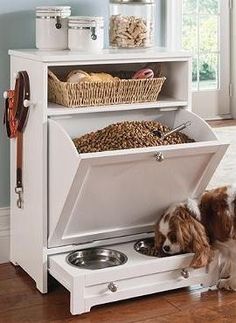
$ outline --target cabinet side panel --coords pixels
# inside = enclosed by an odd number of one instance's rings
[[[22,210],[16,207],[17,196],[15,193],[16,173],[16,140],[11,138],[11,261],[19,265],[36,281],[37,287],[41,292],[47,292],[47,259],[46,255],[47,233],[47,116],[46,112],[47,106],[47,68],[43,63],[29,60],[23,58],[11,57],[11,86],[13,89],[15,83],[14,74],[19,71],[24,70],[28,72],[30,81],[31,97],[31,101],[35,103],[30,109],[28,121],[25,130],[23,138],[23,173],[24,205]]]

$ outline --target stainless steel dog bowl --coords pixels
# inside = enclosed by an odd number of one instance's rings
[[[128,259],[126,255],[118,251],[109,249],[99,248],[93,248],[89,249],[86,249],[70,253],[67,257],[67,262],[72,265],[78,267],[86,269],[96,270],[97,269],[101,269],[109,267],[118,266],[122,265],[127,262]]]
[[[160,256],[156,250],[155,251],[154,244],[154,238],[148,238],[137,241],[134,245],[134,248],[138,253],[149,256]]]
[[[167,257],[172,256],[164,253],[164,252],[155,249],[155,242],[154,237],[152,238],[148,238],[137,241],[134,245],[134,249],[139,253],[147,256],[158,257]]]
[[[175,255],[173,254],[167,254],[165,253],[161,250],[156,250],[155,247],[155,242],[154,238],[148,238],[137,241],[134,245],[134,249],[139,253],[147,256],[158,257],[170,257]],[[177,255],[177,254],[178,253],[174,254]]]

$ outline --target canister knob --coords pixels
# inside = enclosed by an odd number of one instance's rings
[[[115,283],[111,282],[108,284],[108,288],[111,292],[115,293],[113,292],[117,292],[118,287]]]
[[[190,275],[189,271],[186,269],[182,269],[181,274],[183,278],[188,279]]]
[[[159,153],[156,153],[155,158],[156,156],[156,160],[159,162],[162,162],[164,160],[164,156],[161,152],[157,152]]]

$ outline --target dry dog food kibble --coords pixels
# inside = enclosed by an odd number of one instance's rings
[[[126,121],[107,126],[107,127],[97,131],[86,134],[73,140],[76,147],[79,153],[84,153],[117,150],[136,148],[157,146],[160,145],[167,145],[194,142],[194,140],[189,138],[188,136],[180,132],[173,133],[164,139],[160,139],[155,133],[155,131],[159,131],[163,135],[172,129],[156,121]]]
[[[131,47],[146,47],[150,46],[151,42],[151,26],[148,26],[146,21],[142,18],[131,16],[113,15],[110,19],[110,45],[114,47],[122,47],[126,48]]]

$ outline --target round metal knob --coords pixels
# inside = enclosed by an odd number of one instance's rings
[[[188,270],[186,269],[182,269],[181,273],[182,277],[186,279],[189,278],[190,274]]]
[[[160,151],[159,153],[156,153],[155,158],[156,156],[156,160],[159,162],[162,162],[164,160],[164,156]]]
[[[118,288],[116,284],[112,282],[111,281],[108,285],[108,289],[112,292],[113,292],[113,293],[117,291]]]

